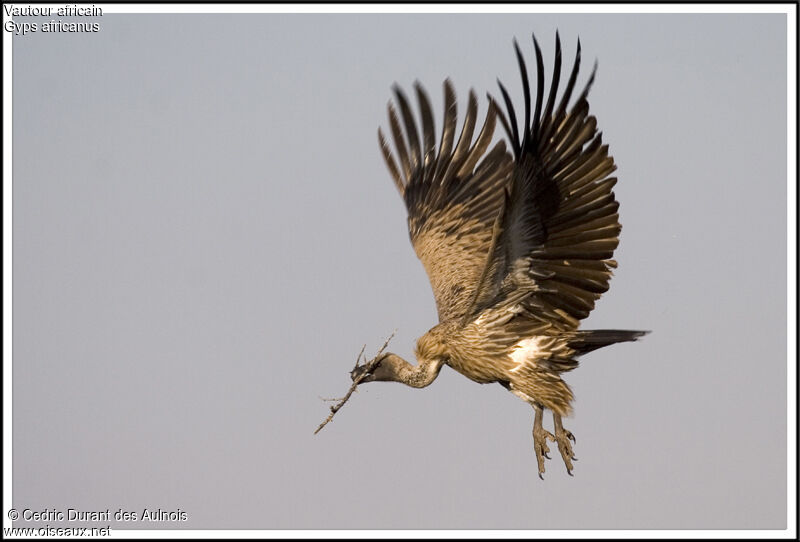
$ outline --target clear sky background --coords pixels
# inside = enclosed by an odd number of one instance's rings
[[[390,528],[594,529],[613,528],[773,529],[786,527],[786,17],[779,15],[103,15],[99,34],[29,34],[13,42],[13,505],[18,509],[187,511],[188,521],[126,526],[265,529]],[[417,78],[428,88],[441,127],[443,79],[452,78],[463,113],[470,86],[483,98],[500,76],[518,104],[522,94],[511,40],[517,36],[532,67],[531,31],[540,38],[550,77],[556,28],[562,36],[566,66],[571,64],[578,36],[584,51],[583,83],[596,57],[600,65],[589,103],[616,161],[622,230],[616,277],[583,328],[652,329],[644,340],[592,352],[567,379],[576,394],[575,415],[564,423],[577,436],[575,478],[568,476],[557,452],[539,481],[531,434],[533,409],[498,385],[477,385],[448,368],[424,391],[384,382],[365,386],[318,436],[312,433],[329,411],[320,397],[341,396],[350,384],[348,373],[363,342],[370,356],[396,327],[390,350],[411,360],[415,340],[437,322],[427,277],[408,241],[404,209],[380,155],[376,137],[394,81],[409,89]]]

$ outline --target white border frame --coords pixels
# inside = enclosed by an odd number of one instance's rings
[[[539,5],[513,4],[337,4],[199,4],[94,4],[102,9],[104,14],[149,13],[481,13],[782,13],[787,15],[787,338],[787,530],[258,530],[133,530],[111,529],[111,538],[356,538],[527,538],[531,537],[620,539],[641,538],[674,538],[795,539],[797,535],[797,365],[796,305],[797,257],[796,247],[797,203],[797,109],[796,4],[543,4]],[[3,528],[13,526],[7,515],[12,502],[12,314],[12,184],[12,81],[13,35],[3,31],[3,109],[5,113],[3,125],[3,467]],[[36,4],[37,7],[62,7],[66,4]],[[4,3],[3,24],[8,20]]]

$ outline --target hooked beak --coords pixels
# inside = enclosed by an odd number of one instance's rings
[[[361,365],[355,367],[350,373],[352,381],[356,381],[358,379],[363,375],[367,374],[366,378],[370,378],[368,377],[373,375],[367,371],[366,365]]]
[[[366,363],[363,365],[356,366],[350,373],[352,381],[360,379],[359,383],[371,382],[376,379],[374,372],[377,369],[381,366],[381,361],[385,358],[386,354],[376,363],[372,364],[372,368],[370,363]]]

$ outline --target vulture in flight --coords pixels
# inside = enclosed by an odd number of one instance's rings
[[[536,60],[536,94],[532,97],[525,60],[515,40],[524,97],[523,126],[518,126],[518,114],[503,84],[498,82],[505,106],[505,113],[491,96],[483,125],[473,143],[479,104],[471,91],[459,137],[456,96],[449,80],[444,81],[444,117],[439,143],[429,98],[418,82],[414,86],[419,109],[419,125],[406,96],[397,85],[393,88],[396,105],[388,104],[389,127],[394,144],[394,154],[379,128],[379,143],[386,165],[407,209],[410,240],[430,279],[440,322],[417,340],[415,366],[389,352],[381,355],[377,365],[356,367],[351,375],[354,380],[400,382],[418,389],[430,385],[445,364],[477,383],[498,383],[534,408],[533,441],[540,478],[549,452],[548,441],[555,442],[571,476],[574,437],[561,420],[571,413],[573,393],[561,376],[577,367],[579,357],[598,348],[641,337],[647,332],[626,330],[578,330],[580,321],[588,316],[598,298],[608,289],[621,227],[614,192],[616,166],[588,109],[587,94],[594,79],[595,67],[584,89],[572,100],[580,64],[580,43],[563,91],[559,93],[562,57],[560,40],[556,32],[554,68],[549,89],[545,93],[543,57],[538,42],[533,38]],[[490,146],[498,119],[508,139]],[[544,409],[553,412],[554,433],[543,429]]]

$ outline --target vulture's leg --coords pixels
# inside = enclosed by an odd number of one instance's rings
[[[574,455],[572,447],[572,443],[575,443],[575,438],[571,432],[563,428],[561,416],[557,413],[553,413],[555,432],[555,439],[565,464],[568,473],[571,477],[573,468],[572,461],[577,459]]]
[[[554,436],[542,427],[543,415],[543,407],[537,404],[533,404],[535,411],[535,417],[533,431],[534,446],[537,460],[539,476],[543,480],[542,474],[545,472],[544,463],[544,458],[551,458],[547,455],[550,451],[547,445],[547,440],[555,441]]]

